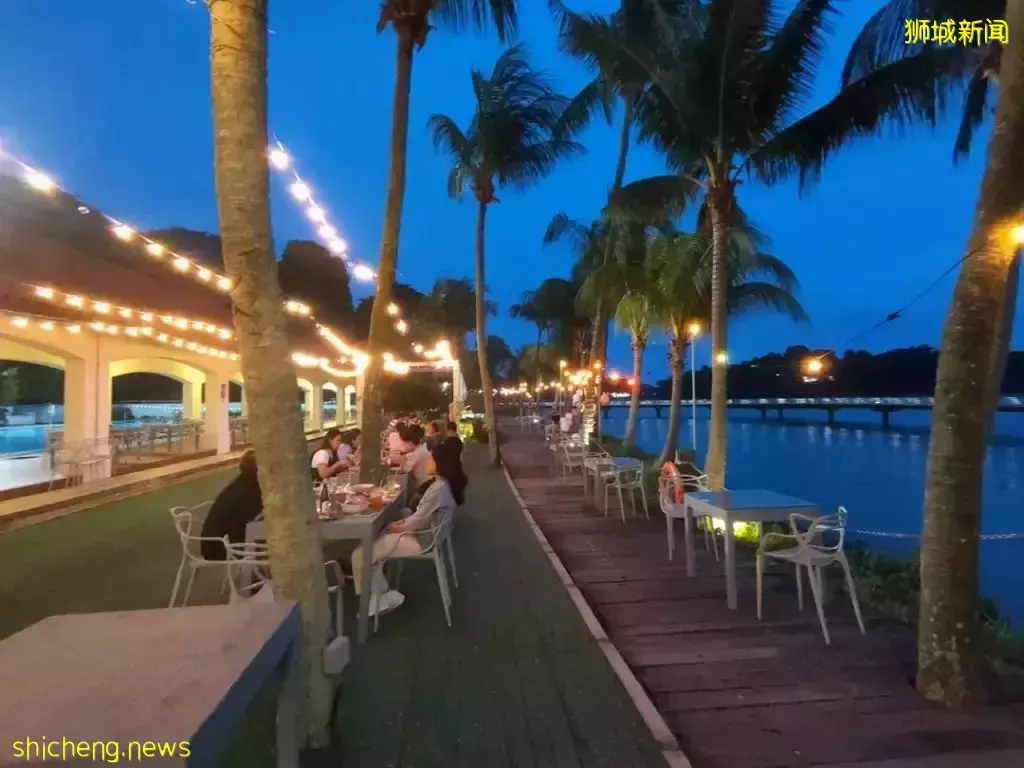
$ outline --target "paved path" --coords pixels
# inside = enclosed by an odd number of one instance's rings
[[[452,768],[526,767],[545,768],[642,768],[666,765],[657,746],[581,619],[527,524],[501,470],[484,468],[485,450],[468,445],[465,458],[470,481],[466,506],[457,510],[454,541],[461,587],[454,593],[452,629],[446,628],[431,563],[407,564],[400,585],[408,600],[399,611],[382,618],[379,633],[357,649],[355,658],[344,677],[340,723],[341,742],[336,753],[345,768],[427,767]],[[314,765],[338,766],[334,753]]]
[[[668,562],[664,518],[655,510],[650,521],[608,519],[583,501],[579,474],[568,482],[551,478],[548,452],[538,438],[522,437],[512,428],[513,440],[502,447],[506,465],[525,503],[633,671],[645,687],[696,768],[798,768],[804,766],[875,768],[920,765],[924,768],[993,768],[1024,764],[1024,706],[993,708],[977,713],[951,713],[931,707],[912,689],[914,643],[910,633],[875,625],[862,637],[857,630],[845,595],[827,606],[833,645],[825,646],[811,605],[803,615],[797,611],[791,570],[770,579],[762,623],[755,618],[752,558],[740,561],[739,611],[726,609],[723,573],[711,555],[698,551],[697,578],[686,578],[681,545],[675,563]]]

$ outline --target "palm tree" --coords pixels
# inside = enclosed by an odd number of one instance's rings
[[[544,333],[548,333],[548,344],[553,347],[551,335],[556,329],[572,322],[575,316],[573,304],[577,291],[576,286],[570,281],[560,278],[546,278],[536,290],[523,292],[520,303],[511,306],[509,312],[512,317],[523,319],[535,324],[537,328],[537,340],[534,354],[538,386],[537,397],[538,403],[540,398],[539,386],[542,369],[540,362],[542,338]]]
[[[487,336],[487,356],[492,379],[509,382],[518,375],[518,366],[517,357],[503,338],[497,335],[492,334]]]
[[[256,453],[275,588],[284,598],[300,602],[302,621],[302,660],[305,677],[304,731],[310,745],[322,746],[328,742],[333,686],[323,671],[323,652],[328,638],[329,610],[320,540],[316,532],[314,503],[300,413],[295,406],[295,372],[290,356],[285,315],[273,249],[269,207],[269,172],[267,164],[267,0],[211,0],[211,62],[216,184],[225,271],[233,283],[232,305],[248,404],[250,438]]]
[[[452,341],[460,359],[466,348],[466,334],[475,330],[476,324],[475,314],[476,292],[473,282],[470,278],[441,278],[436,281],[431,291],[420,304],[416,316],[417,322],[423,322],[427,327]],[[493,316],[497,314],[497,306],[492,300],[485,300],[484,305],[486,314]]]
[[[526,291],[521,294],[520,302],[510,306],[509,313],[511,317],[523,320],[535,325],[537,331],[536,344],[534,348],[534,360],[537,382],[537,390],[536,398],[539,403],[540,395],[539,391],[541,371],[539,361],[542,336],[548,325],[548,320],[541,315],[542,311],[537,299],[538,290]]]
[[[390,25],[397,34],[397,65],[393,99],[389,174],[387,199],[377,278],[376,297],[372,310],[368,344],[370,362],[364,377],[363,439],[365,460],[361,469],[362,480],[369,480],[378,471],[383,410],[380,383],[383,373],[381,352],[386,346],[392,323],[386,309],[392,300],[392,287],[397,267],[400,229],[406,180],[406,161],[409,109],[414,52],[424,47],[429,30],[440,25],[458,29],[471,26],[481,30],[493,25],[500,41],[504,42],[514,34],[517,26],[517,0],[383,0],[377,27],[378,34]]]
[[[616,306],[615,320],[618,328],[630,334],[633,357],[633,370],[630,405],[624,440],[624,446],[627,451],[633,446],[638,414],[640,392],[642,387],[642,370],[643,356],[648,342],[651,323],[656,317],[650,291],[642,288],[628,290]]]
[[[851,48],[843,74],[844,92],[875,92],[880,81],[904,97],[890,100],[903,108],[900,120],[935,123],[954,107],[961,106],[954,161],[968,154],[977,128],[989,114],[993,92],[999,87],[993,132],[975,220],[942,337],[926,480],[921,562],[921,596],[918,629],[917,689],[928,699],[956,707],[972,701],[977,695],[978,564],[981,523],[981,489],[986,445],[1010,347],[1021,260],[1013,232],[1020,222],[1021,139],[1024,134],[1024,46],[1015,38],[1005,47],[995,42],[983,47],[966,45],[906,44],[904,26],[906,18],[1005,19],[1010,30],[1024,25],[1024,3],[1001,0],[889,0],[864,26]],[[861,118],[864,133],[876,131],[878,123]],[[962,89],[966,96],[962,101],[948,97]],[[830,136],[822,129],[816,141]],[[806,162],[794,148],[793,157]]]
[[[596,113],[601,113],[611,124],[616,103],[621,101],[622,117],[616,163],[609,192],[609,202],[623,185],[637,100],[650,83],[650,74],[640,62],[621,54],[622,46],[668,52],[670,43],[679,35],[687,34],[702,14],[702,4],[696,0],[621,0],[619,9],[609,17],[593,14],[577,14],[567,9],[560,0],[551,0],[550,8],[559,26],[559,45],[562,51],[587,65],[596,76],[577,95],[566,110],[575,129],[584,128]],[[619,297],[595,289],[590,301],[594,327],[590,357],[592,361],[605,359],[609,318]],[[617,236],[615,226],[609,226],[602,253],[595,265],[606,264],[611,260]]]
[[[546,75],[531,68],[521,47],[514,46],[500,56],[489,76],[475,69],[470,73],[477,107],[468,129],[463,132],[452,118],[437,113],[430,118],[429,125],[436,147],[448,155],[452,163],[448,181],[449,197],[459,198],[468,187],[477,200],[476,274],[477,294],[476,308],[477,338],[486,340],[486,320],[483,300],[485,281],[485,239],[487,207],[497,202],[496,191],[503,187],[525,188],[548,175],[560,158],[583,150],[568,137],[562,119],[567,100],[553,89]],[[490,435],[489,447],[492,465],[499,461],[492,392],[485,343],[477,345],[486,416]]]
[[[673,461],[676,452],[682,394],[682,377],[687,346],[689,342],[688,326],[695,320],[705,322],[712,314],[714,273],[712,233],[706,228],[695,234],[671,234],[659,236],[650,245],[650,264],[648,271],[655,283],[654,304],[657,325],[669,333],[669,356],[672,384],[668,430],[659,462]],[[794,274],[781,260],[760,250],[765,244],[765,239],[738,214],[741,225],[730,230],[724,269],[727,299],[732,317],[756,310],[766,310],[785,313],[798,322],[806,322],[807,316],[795,295],[798,285]]]

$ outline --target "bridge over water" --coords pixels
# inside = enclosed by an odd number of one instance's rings
[[[883,427],[889,429],[891,413],[903,410],[932,410],[934,403],[934,397],[859,397],[855,398],[777,398],[733,399],[727,400],[729,409],[757,410],[765,420],[773,411],[780,420],[786,411],[803,410],[823,411],[828,414],[828,424],[834,424],[836,413],[845,410],[873,411],[880,414]],[[1024,396],[1009,396],[1000,398],[997,409],[1001,412],[1013,412],[1024,413]],[[648,400],[640,400],[640,408],[653,409],[658,417],[671,406],[669,400]],[[628,408],[630,402],[624,398],[615,400],[602,408],[606,416],[613,408]],[[710,408],[710,400],[696,400],[696,406]],[[680,403],[685,407],[690,407],[692,401],[684,400]]]

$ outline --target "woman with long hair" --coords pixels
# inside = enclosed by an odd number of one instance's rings
[[[415,510],[405,517],[388,525],[385,532],[374,541],[371,556],[374,563],[395,556],[409,556],[418,554],[434,543],[431,536],[425,534],[445,516],[453,514],[454,506],[464,504],[467,480],[459,457],[448,444],[440,443],[428,456],[425,466],[425,472],[428,478],[424,485],[422,496]],[[371,586],[370,615],[387,612],[396,608],[404,602],[404,595],[395,590],[389,590],[381,569],[375,569]],[[352,552],[352,567],[356,594],[361,594],[361,578],[364,553],[361,546]]]

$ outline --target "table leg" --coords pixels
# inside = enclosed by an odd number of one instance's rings
[[[684,506],[684,534],[687,576],[692,577],[696,575],[695,567],[694,518],[693,510],[688,504]]]
[[[276,726],[276,768],[299,768],[299,758],[298,718],[299,714],[301,686],[300,650],[297,638],[290,646],[282,661],[284,675],[278,695]]]
[[[724,538],[726,581],[727,604],[730,610],[737,610],[737,594],[734,533],[731,521],[727,515],[724,521],[725,525]]]
[[[583,484],[583,490],[584,500],[589,499],[589,485],[590,479],[589,470],[585,462],[582,466]]]
[[[368,629],[369,625],[368,616],[372,588],[373,560],[372,554],[375,538],[372,532],[364,536],[362,541],[363,557],[362,591],[359,602],[358,627],[358,642],[365,642],[368,637]]]

